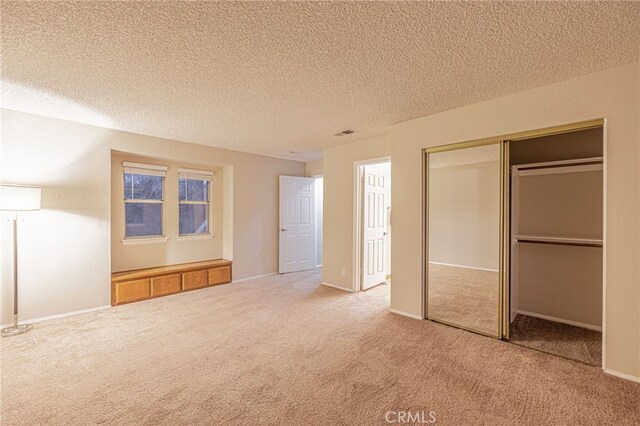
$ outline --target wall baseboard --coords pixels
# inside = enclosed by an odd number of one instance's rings
[[[447,266],[460,268],[478,270],[494,272],[499,272],[498,269],[492,269],[477,267],[459,265],[439,262],[434,262],[432,261],[428,263],[438,265]]]
[[[277,272],[272,272],[270,273],[259,275],[243,278],[241,279],[233,280],[232,283],[237,283],[251,280],[256,279],[263,278],[276,275],[279,273]]]
[[[347,288],[333,284],[332,284],[325,282],[320,283],[325,286],[341,290],[347,292],[352,293],[356,292],[353,289]]]
[[[81,310],[69,312],[42,317],[26,320],[22,320],[18,323],[23,324],[31,324],[71,316],[97,311],[113,307],[110,305],[104,305],[96,307]],[[0,327],[5,328],[13,325],[13,322],[8,324],[2,325]]]
[[[624,379],[628,380],[633,382],[640,383],[640,377],[639,377],[624,373],[614,370],[606,368],[603,368],[603,371],[607,374]]]
[[[518,310],[518,314],[542,319],[574,326],[591,330],[596,331],[602,332],[602,327],[590,324],[555,317],[521,310]]]
[[[389,308],[390,312],[400,315],[415,319],[422,320],[423,318],[419,315],[408,313],[400,310]]]

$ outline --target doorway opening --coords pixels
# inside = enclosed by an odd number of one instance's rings
[[[389,156],[355,163],[355,191],[354,228],[355,232],[354,241],[354,291],[363,291],[382,285],[391,283],[391,164]]]

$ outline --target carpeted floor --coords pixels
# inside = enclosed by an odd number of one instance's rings
[[[429,288],[428,307],[429,317],[442,321],[496,336],[499,332],[499,277],[498,272],[431,263],[429,263]]]
[[[510,342],[520,345],[571,359],[591,365],[602,366],[602,336],[600,332],[546,320],[518,314],[510,328]]]
[[[389,286],[380,286],[366,292],[352,294],[319,285],[320,273],[308,271],[210,288],[37,324],[31,333],[2,341],[1,356],[2,425],[366,425],[385,424],[385,413],[409,410],[413,413],[433,411],[439,425],[492,424],[636,425],[640,423],[640,385],[604,374],[599,369],[429,321],[421,321],[389,313]]]

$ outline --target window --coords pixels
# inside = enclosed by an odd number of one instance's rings
[[[210,190],[213,172],[183,169],[179,169],[179,236],[200,235],[206,235],[210,234],[209,228],[210,208]]]
[[[163,236],[163,201],[164,183],[167,167],[124,162],[124,193],[125,215],[125,238],[158,237]]]

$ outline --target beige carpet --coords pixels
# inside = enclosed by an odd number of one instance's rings
[[[602,336],[600,332],[542,319],[518,314],[510,327],[510,342],[592,365],[597,366],[602,366]]]
[[[499,332],[499,289],[498,272],[429,263],[429,280],[428,317],[492,335],[497,336]]]
[[[2,425],[384,425],[386,411],[434,411],[438,424],[623,425],[640,424],[640,385],[606,375],[599,369],[435,323],[403,317],[389,312],[389,286],[380,286],[364,293],[352,294],[321,286],[319,273],[298,273],[216,287],[38,324],[31,333],[2,341]]]

